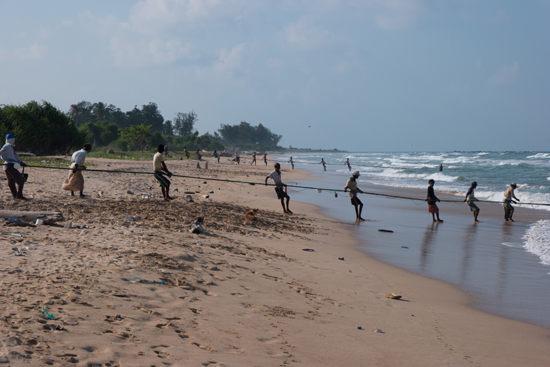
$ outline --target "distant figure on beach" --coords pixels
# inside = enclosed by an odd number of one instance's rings
[[[240,156],[236,153],[235,161],[240,165]]]
[[[164,153],[165,157],[167,157],[169,152],[169,149],[167,144],[164,148]]]
[[[322,164],[325,172],[326,170],[326,164],[323,158],[321,158],[321,162],[318,163],[321,164]]]
[[[364,192],[357,187],[357,179],[360,175],[359,171],[354,171],[352,176],[347,182],[344,189],[344,192],[347,192],[348,188],[350,190],[349,195],[351,200],[351,204],[355,207],[356,219],[357,222],[362,221],[366,221],[361,216],[363,208],[363,204],[357,196],[357,193],[362,193]]]
[[[220,157],[218,153],[217,154],[217,150],[214,150],[213,156],[217,159],[217,163],[220,163]]]
[[[280,199],[282,207],[283,207],[284,213],[289,214],[293,214],[289,208],[289,202],[290,198],[286,191],[287,185],[282,182],[281,177],[280,164],[275,162],[274,167],[275,170],[268,175],[265,179],[265,185],[268,186],[268,179],[270,178],[274,181],[275,185],[275,191],[277,194],[278,199]],[[285,198],[286,200],[286,209],[285,206]]]
[[[163,195],[165,201],[169,201],[173,199],[169,197],[169,191],[171,182],[165,176],[172,177],[172,173],[168,170],[163,158],[164,146],[165,145],[159,144],[157,148],[157,153],[153,156],[154,175],[155,179],[159,182]]]
[[[477,182],[473,181],[467,193],[464,202],[467,202],[474,216],[474,222],[479,222],[478,217],[480,211],[479,207],[475,204],[476,201],[480,201],[476,198],[475,199],[474,190],[475,190],[477,186]]]
[[[186,159],[189,159],[190,155],[190,154],[186,148],[185,146],[184,149],[184,154],[186,157]]]
[[[80,191],[80,197],[86,197],[83,193],[84,183],[84,178],[82,172],[86,167],[84,163],[86,156],[92,149],[92,144],[84,144],[83,149],[74,152],[71,158],[72,163],[70,167],[72,170],[69,171],[68,179],[65,179],[62,185],[62,189],[66,190],[71,191],[71,196],[74,196],[74,191]]]
[[[201,160],[201,155],[199,150],[198,148],[196,152],[197,158],[199,160]]]
[[[14,148],[15,144],[15,136],[12,134],[7,134],[5,138],[6,140],[5,145],[0,150],[0,157],[4,160],[3,169],[7,177],[7,182],[14,199],[21,200],[28,200],[23,195],[23,189],[25,181],[23,175],[16,169],[16,165],[24,167],[27,165],[15,154]]]
[[[432,178],[428,181],[429,185],[427,189],[427,196],[426,200],[428,204],[429,213],[432,213],[433,222],[442,222],[444,221],[440,219],[439,214],[439,209],[436,203],[441,201],[435,196],[433,185],[434,186],[435,182]],[[437,219],[436,221],[436,217],[437,215]]]
[[[510,221],[515,222],[512,218],[514,211],[514,207],[510,204],[512,203],[516,204],[517,203],[513,199],[517,200],[518,202],[521,200],[514,196],[515,195],[514,191],[517,187],[516,183],[512,183],[509,188],[505,191],[503,205],[505,214],[504,217],[506,221]]]
[[[348,168],[351,173],[351,166],[349,160],[349,158],[347,158],[345,164]]]
[[[439,169],[440,172],[443,171],[443,166],[444,165],[440,164]]]
[[[293,156],[291,156],[288,162],[289,163],[291,164],[292,168],[293,170],[294,168],[294,163],[292,157]]]
[[[253,161],[252,159],[251,166],[252,164],[256,165],[256,152],[253,152],[253,157],[252,155]]]
[[[263,160],[266,166],[267,166],[267,154],[264,154],[263,156]]]

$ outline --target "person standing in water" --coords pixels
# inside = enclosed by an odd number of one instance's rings
[[[6,140],[5,145],[0,150],[0,157],[4,160],[3,169],[6,175],[8,185],[14,199],[19,200],[28,200],[23,195],[23,189],[25,181],[23,175],[15,168],[19,166],[25,167],[26,165],[15,153],[14,149],[16,137],[12,134],[7,134],[5,138]]]
[[[347,158],[345,164],[348,168],[351,173],[351,168],[352,170],[349,160],[349,158]]]
[[[475,199],[474,190],[475,190],[477,186],[477,182],[473,181],[467,193],[464,202],[467,202],[474,216],[474,222],[479,222],[478,217],[480,210],[475,203],[476,201],[480,201],[476,198]]]
[[[515,222],[512,218],[514,211],[514,207],[510,204],[512,203],[516,204],[517,203],[513,199],[517,200],[518,202],[521,200],[514,196],[515,195],[514,191],[517,187],[516,183],[512,183],[509,188],[505,191],[503,205],[505,214],[504,217],[506,221],[510,221]]]
[[[292,157],[293,156],[291,156],[288,162],[289,163],[291,164],[292,168],[293,170],[294,168],[294,163]]]
[[[352,173],[352,177],[348,180],[344,189],[344,192],[347,192],[348,188],[350,190],[349,195],[351,200],[351,204],[355,207],[356,219],[357,222],[362,221],[366,221],[361,216],[363,208],[363,204],[356,195],[360,193],[364,192],[357,187],[357,179],[360,175],[359,170]]]
[[[274,181],[275,185],[275,191],[277,195],[278,199],[280,199],[282,207],[283,207],[284,213],[289,214],[293,214],[289,208],[289,202],[290,198],[288,194],[286,193],[286,189],[287,185],[282,182],[281,177],[280,164],[275,162],[274,167],[275,170],[268,175],[265,179],[265,185],[268,186],[268,179],[270,178]],[[285,198],[286,200],[286,209],[285,206]]]
[[[429,185],[427,189],[427,197],[425,201],[427,201],[428,205],[429,213],[431,213],[432,214],[433,222],[442,222],[444,221],[440,219],[439,214],[439,209],[436,203],[441,201],[435,196],[434,190],[433,186],[434,188],[435,181],[432,179],[429,180]],[[436,221],[436,217],[437,215],[437,219]]]
[[[326,170],[326,164],[323,158],[321,158],[321,162],[318,163],[321,164],[322,164],[325,172]]]

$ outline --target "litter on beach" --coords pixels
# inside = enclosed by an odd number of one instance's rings
[[[143,279],[137,277],[133,277],[132,276],[131,281],[137,281],[138,283],[142,283],[159,284],[165,284],[167,283],[163,280],[158,281],[154,281]]]
[[[377,231],[382,232],[393,233],[393,231],[392,230],[380,229]]]

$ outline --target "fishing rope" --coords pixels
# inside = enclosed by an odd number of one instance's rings
[[[73,170],[92,172],[116,173],[150,175],[155,173],[145,172],[113,170],[89,169],[77,169],[68,167],[27,165],[27,167],[46,169]],[[171,177],[187,178],[191,179],[215,181],[255,185],[265,185],[265,182],[256,182],[205,177],[185,175],[172,174]],[[404,199],[416,201],[427,201],[423,199],[405,196],[379,193],[364,191],[357,194],[363,194],[398,199]],[[304,189],[317,190],[318,192],[327,191],[336,193],[340,192],[342,193],[347,192],[342,189],[334,189],[308,186],[294,185],[287,185],[288,188],[295,189]],[[546,206],[550,206],[550,203],[519,203],[518,201],[517,205]],[[463,200],[459,200],[441,199],[440,202],[459,203],[463,203]],[[479,202],[489,203],[504,204],[501,201],[479,200]],[[275,186],[277,185],[269,183],[267,186]]]

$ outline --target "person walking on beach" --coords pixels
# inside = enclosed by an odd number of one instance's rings
[[[252,155],[253,161],[252,159],[251,166],[252,164],[256,165],[256,152],[253,152],[253,157]]]
[[[186,157],[186,159],[189,159],[190,155],[187,149],[186,148],[185,146],[184,149],[184,154]]]
[[[292,169],[294,169],[294,163],[292,157],[293,156],[291,156],[288,162],[289,163],[291,164]]]
[[[80,197],[86,197],[83,193],[84,183],[84,178],[82,172],[87,167],[83,165],[87,154],[92,150],[92,145],[87,143],[88,144],[84,144],[83,149],[74,152],[71,158],[72,163],[70,167],[71,169],[69,172],[68,178],[64,180],[62,185],[62,189],[66,190],[71,191],[71,196],[75,196],[74,195],[75,190],[80,192]]]
[[[356,219],[357,222],[362,221],[366,221],[361,216],[363,208],[363,204],[357,196],[357,193],[362,193],[364,192],[357,187],[357,179],[360,175],[359,171],[354,171],[352,177],[348,180],[344,189],[344,192],[347,192],[348,188],[350,190],[349,195],[351,200],[351,204],[355,207]]]
[[[23,189],[25,181],[23,175],[16,169],[18,165],[25,167],[26,165],[15,153],[14,149],[16,137],[12,134],[7,134],[5,138],[7,140],[0,150],[0,157],[4,160],[3,169],[7,177],[7,182],[14,199],[19,200],[27,200],[23,195]]]
[[[217,150],[214,150],[213,156],[217,159],[218,165],[220,162],[220,158],[218,152],[217,154]]]
[[[238,163],[236,164],[240,164],[240,157],[236,152],[236,156],[235,161]]]
[[[164,148],[164,153],[165,157],[167,157],[169,153],[169,149],[167,144]]]
[[[432,178],[428,181],[429,185],[427,189],[427,197],[425,201],[427,201],[428,205],[429,213],[432,213],[433,222],[442,222],[444,221],[440,219],[439,214],[439,209],[436,203],[441,201],[435,196],[433,185],[434,186],[435,182]],[[436,217],[437,215],[437,219],[436,221]]]
[[[348,168],[351,173],[351,168],[352,170],[349,160],[349,158],[347,158],[345,164]]]
[[[283,207],[284,213],[289,214],[293,214],[289,207],[289,202],[290,198],[288,194],[286,193],[286,189],[287,185],[282,182],[281,177],[280,164],[275,162],[274,167],[275,170],[268,175],[265,179],[265,185],[268,186],[268,179],[270,178],[274,181],[275,185],[275,191],[277,194],[278,199],[280,199],[282,207]],[[285,206],[285,198],[286,200],[286,209]]]
[[[264,154],[263,156],[263,160],[266,166],[267,166],[267,154]]]
[[[473,181],[467,193],[464,202],[467,202],[474,216],[474,223],[479,222],[478,217],[480,211],[479,207],[475,204],[476,201],[480,201],[476,198],[475,199],[474,190],[475,190],[477,186],[477,182]]]
[[[173,199],[169,197],[169,191],[171,183],[166,176],[171,177],[172,173],[168,170],[163,158],[164,146],[165,145],[159,144],[157,148],[157,153],[153,156],[154,176],[160,184],[163,196],[165,201],[169,201]]]
[[[503,205],[505,214],[504,217],[506,221],[510,221],[515,222],[512,218],[514,211],[514,207],[510,204],[512,203],[516,204],[517,202],[512,199],[516,199],[519,203],[520,200],[515,195],[514,191],[517,187],[516,183],[512,183],[509,188],[505,191]]]
[[[201,156],[202,157],[198,148],[196,152],[197,158],[199,160],[201,160]]]
[[[321,162],[318,163],[321,164],[322,164],[325,172],[326,170],[326,164],[323,158],[321,158]]]

